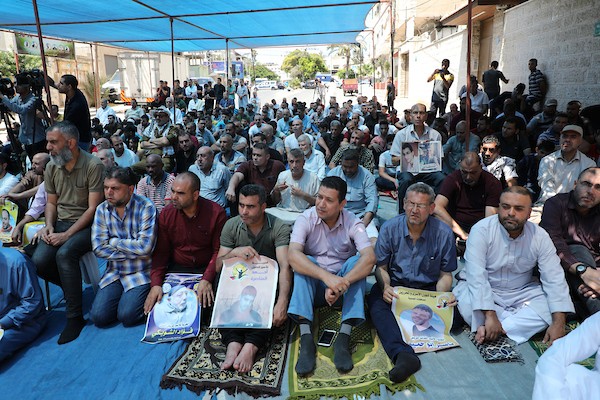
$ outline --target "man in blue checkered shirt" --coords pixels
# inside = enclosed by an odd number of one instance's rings
[[[125,326],[136,325],[144,320],[143,306],[150,288],[150,280],[151,258],[157,235],[157,211],[152,201],[147,198],[134,193],[134,188],[137,178],[130,168],[112,167],[106,171],[104,183],[104,194],[106,200],[97,207],[92,228],[92,245],[95,255],[108,261],[106,271],[99,284],[100,288],[94,300],[90,314],[91,318],[96,326],[103,327],[119,321]]]

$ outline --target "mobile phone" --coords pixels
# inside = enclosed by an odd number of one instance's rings
[[[335,330],[331,330],[325,329],[321,335],[319,339],[317,344],[320,346],[326,347],[330,347],[334,341],[335,337],[336,337],[337,333]]]

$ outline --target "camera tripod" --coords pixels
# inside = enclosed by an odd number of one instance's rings
[[[12,164],[16,166],[21,174],[24,174],[26,170],[25,166],[26,162],[27,153],[26,153],[13,128],[12,127],[11,118],[14,119],[7,108],[2,104],[0,104],[0,118],[5,124],[7,130],[7,134],[11,145],[11,152],[10,157]]]

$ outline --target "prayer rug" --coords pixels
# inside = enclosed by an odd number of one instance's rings
[[[190,390],[199,394],[205,390],[218,389],[234,395],[238,392],[244,392],[254,397],[269,396],[275,396],[280,394],[288,347],[289,323],[282,328],[274,329],[270,341],[265,348],[259,349],[256,361],[251,371],[245,374],[241,374],[234,371],[221,371],[220,366],[225,359],[226,347],[222,344],[220,332],[216,329],[204,328],[198,337],[191,342],[184,353],[171,367],[163,377],[161,383],[162,388],[182,387],[183,384]]]
[[[546,343],[543,343],[543,338],[544,334],[542,333],[535,336],[528,342],[540,357],[549,347]],[[595,355],[577,363],[583,366],[590,370],[594,368],[595,364]],[[565,329],[567,334],[577,328],[581,324],[576,321],[571,321],[566,324]]]
[[[485,361],[490,363],[503,362],[518,362],[522,364],[524,363],[521,353],[518,350],[516,342],[504,335],[500,335],[496,340],[479,344],[475,339],[476,332],[471,332],[469,327],[465,327],[465,330],[469,338],[478,350]]]
[[[368,397],[372,394],[380,395],[380,385],[384,384],[391,393],[408,390],[415,393],[417,389],[424,391],[423,387],[417,382],[414,376],[399,384],[394,383],[389,380],[388,372],[393,366],[384,350],[372,324],[368,321],[352,330],[350,345],[354,364],[353,370],[345,374],[338,373],[333,362],[333,346],[329,347],[317,346],[317,358],[315,372],[308,377],[299,377],[295,372],[295,365],[298,358],[300,343],[298,331],[291,345],[289,367],[289,381],[290,399],[318,399],[324,397],[339,399],[344,397],[352,398],[356,395]],[[315,311],[315,324],[318,328],[314,335],[315,343],[325,329],[339,330],[341,319],[341,313],[329,307],[323,307]]]

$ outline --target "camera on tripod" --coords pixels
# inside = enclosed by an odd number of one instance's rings
[[[33,92],[35,96],[41,97],[42,89],[46,88],[45,87],[45,76],[43,72],[38,69],[33,69],[28,71],[24,71],[16,75],[17,83],[22,82],[28,82],[31,86]]]
[[[15,91],[13,82],[8,78],[4,78],[0,76],[0,92],[2,95],[6,95],[7,97],[11,98],[15,95]]]

